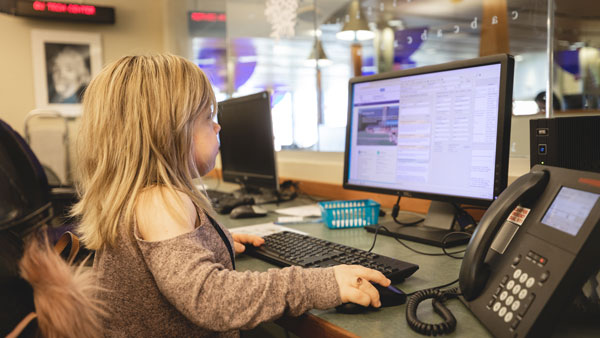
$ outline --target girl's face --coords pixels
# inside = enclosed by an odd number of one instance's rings
[[[193,141],[194,149],[194,159],[199,172],[202,176],[208,173],[214,168],[215,162],[219,149],[219,143],[218,134],[221,128],[218,123],[214,122],[212,114],[209,112],[204,112],[198,117],[194,123]]]

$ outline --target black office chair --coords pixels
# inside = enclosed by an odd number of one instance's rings
[[[39,208],[33,216],[51,226],[48,232],[50,242],[54,242],[66,231],[72,231],[75,225],[74,220],[70,218],[69,211],[72,205],[78,201],[74,187],[53,186],[49,184],[47,168],[41,164],[25,140],[6,123],[0,120],[0,161],[0,175],[6,179],[8,188],[0,193],[0,222],[6,221],[2,217],[13,217],[18,220],[22,215],[12,214],[18,210],[31,215],[31,208]],[[20,201],[28,205],[13,205]],[[82,256],[90,252],[82,252]]]
[[[23,138],[6,123],[0,120],[0,179],[4,188],[0,190],[0,231],[10,229],[21,235],[25,235],[27,231],[31,230],[48,221],[52,218],[53,214],[50,195],[50,191],[46,175],[41,165]],[[22,221],[26,214],[29,219],[25,222]]]
[[[49,248],[45,226],[53,217],[50,189],[43,168],[23,138],[7,124],[0,119],[0,336],[4,337],[11,334],[22,337],[47,336],[64,336],[67,328],[82,324],[98,333],[100,329],[97,309],[84,305],[94,297],[89,291],[91,286],[82,284],[87,278],[74,278],[72,274],[82,274],[81,270],[74,272],[64,266],[65,262],[58,257],[56,252]],[[81,336],[90,336],[87,332]],[[61,302],[52,301],[60,298]],[[24,262],[29,265],[20,266]]]

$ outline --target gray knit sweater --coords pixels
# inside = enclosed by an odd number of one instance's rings
[[[99,276],[100,286],[107,290],[101,293],[101,299],[106,302],[110,315],[105,321],[106,337],[174,337],[239,336],[239,329],[251,329],[260,323],[278,318],[285,313],[296,317],[311,308],[326,309],[342,304],[332,268],[322,269],[304,269],[297,267],[270,270],[266,272],[233,272],[229,253],[221,238],[206,216],[201,212],[200,225],[193,231],[164,241],[148,242],[140,239],[135,225],[125,225],[120,227],[116,245],[97,251],[94,261],[94,268]],[[224,230],[231,242],[231,234]]]

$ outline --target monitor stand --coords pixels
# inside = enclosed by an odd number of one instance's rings
[[[427,215],[424,221],[420,225],[412,226],[404,226],[397,223],[393,220],[378,223],[382,226],[377,233],[397,238],[409,240],[430,245],[449,248],[468,243],[469,238],[464,235],[460,234],[449,236],[444,240],[445,236],[454,231],[451,230],[455,220],[455,210],[452,204],[444,202],[432,201]],[[398,219],[400,223],[410,223],[417,220],[414,214],[400,212]],[[378,225],[371,225],[365,227],[368,232],[376,232]]]

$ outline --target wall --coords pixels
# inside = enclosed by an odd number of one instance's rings
[[[22,134],[26,114],[35,108],[32,53],[31,48],[31,29],[74,31],[100,33],[102,38],[102,59],[103,65],[123,55],[133,53],[161,52],[165,50],[163,31],[164,22],[163,13],[164,0],[156,1],[132,0],[125,1],[111,0],[104,0],[98,1],[90,0],[86,3],[101,6],[111,6],[116,8],[116,23],[112,25],[107,25],[59,22],[18,17],[0,13],[0,81],[0,117]]]

